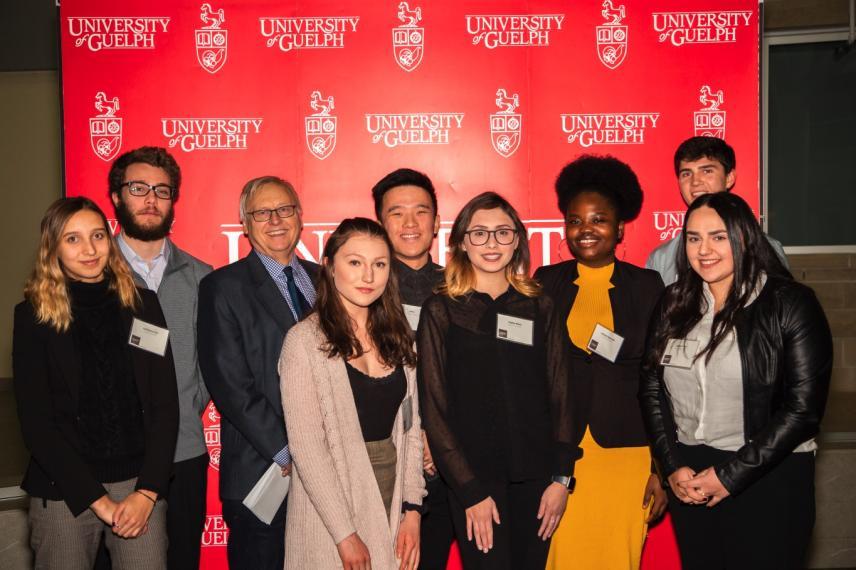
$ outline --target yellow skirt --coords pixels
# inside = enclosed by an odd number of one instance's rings
[[[602,448],[596,443],[588,428],[581,443],[584,455],[575,465],[576,489],[569,499],[566,511],[552,539],[547,566],[547,570],[637,570],[640,564],[642,549],[647,530],[646,520],[649,508],[642,507],[645,486],[650,475],[650,454],[647,447]]]

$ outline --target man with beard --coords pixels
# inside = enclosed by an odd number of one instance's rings
[[[208,456],[200,417],[210,399],[198,364],[196,337],[198,286],[203,277],[212,271],[212,267],[176,247],[168,237],[174,218],[174,203],[178,200],[181,181],[180,169],[174,158],[162,147],[142,147],[120,155],[113,164],[108,177],[110,196],[122,231],[117,239],[120,250],[131,268],[138,285],[156,292],[163,310],[170,333],[169,338],[174,358],[179,397],[180,421],[172,477],[166,498],[167,502],[168,566],[170,570],[199,568],[200,546],[205,516]]]

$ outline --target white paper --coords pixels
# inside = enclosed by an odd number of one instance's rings
[[[660,364],[664,366],[669,366],[687,369],[691,369],[694,362],[694,358],[698,351],[699,345],[699,340],[679,339],[669,339]]]
[[[605,327],[598,323],[596,326],[587,346],[593,352],[614,363],[624,341],[623,337]]]
[[[533,320],[497,313],[497,338],[530,346],[533,346],[533,339],[534,325]]]
[[[262,522],[269,525],[287,495],[290,484],[290,476],[283,477],[281,468],[277,463],[272,463],[243,500],[243,505],[253,512]]]
[[[404,303],[402,303],[403,309],[408,322],[411,328],[414,332],[417,330],[421,312],[421,307]]]
[[[151,352],[160,356],[164,356],[169,335],[169,330],[138,319],[134,317],[129,337],[129,344],[138,348]]]

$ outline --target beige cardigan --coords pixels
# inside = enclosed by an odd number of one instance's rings
[[[286,338],[279,362],[282,400],[290,448],[294,464],[287,508],[285,546],[285,569],[304,570],[342,568],[336,545],[355,531],[370,551],[372,570],[397,569],[394,546],[400,520],[402,502],[421,505],[425,492],[422,471],[422,439],[414,368],[405,368],[408,398],[412,400],[412,425],[405,433],[401,406],[394,421],[392,438],[397,450],[396,479],[390,515],[388,520],[364,442],[344,359],[330,359],[318,348],[326,341],[317,323],[317,313],[291,328]]]

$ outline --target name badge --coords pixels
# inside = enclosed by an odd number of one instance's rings
[[[404,312],[406,318],[411,328],[414,332],[417,330],[421,312],[421,307],[407,304],[403,303],[402,305]]]
[[[698,351],[700,342],[698,340],[682,339],[669,339],[660,364],[664,366],[669,366],[686,369],[692,368],[695,356]]]
[[[497,327],[496,338],[529,346],[533,346],[533,338],[534,324],[533,320],[502,314],[497,314]]]
[[[164,357],[169,335],[169,330],[138,319],[134,317],[129,338],[129,344],[136,347]]]
[[[412,399],[411,396],[407,396],[404,400],[402,404],[402,408],[403,426],[405,432],[409,431],[412,425],[413,421]]]
[[[598,323],[595,327],[594,331],[588,343],[588,349],[613,363],[616,361],[617,356],[624,341],[623,337]]]

